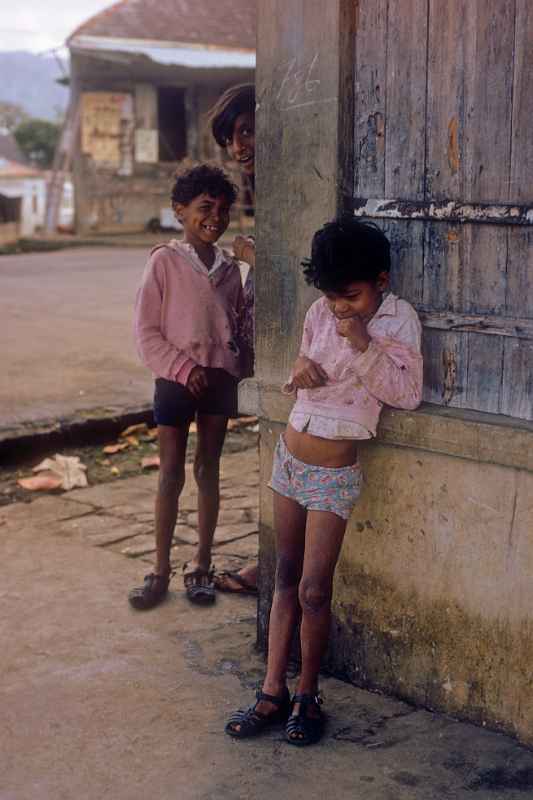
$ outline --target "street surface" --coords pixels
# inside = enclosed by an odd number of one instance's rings
[[[533,754],[511,739],[329,678],[323,680],[322,689],[329,721],[325,738],[310,750],[289,747],[279,728],[256,740],[233,741],[222,732],[229,713],[249,704],[264,672],[264,662],[255,649],[255,602],[252,598],[219,594],[214,608],[192,607],[183,596],[180,567],[191,555],[196,523],[194,486],[189,465],[172,555],[177,572],[169,599],[151,612],[134,612],[127,603],[127,593],[149,569],[153,558],[153,503],[157,475],[152,473],[0,508],[0,559],[4,566],[1,595],[3,627],[1,656],[0,799],[10,800],[277,800],[523,800],[533,793]],[[257,448],[248,451],[224,455],[222,463],[222,519],[216,535],[215,563],[218,568],[243,564],[257,556]]]
[[[151,402],[152,382],[150,374],[139,362],[133,342],[132,326],[134,297],[148,253],[147,248],[86,247],[78,249],[0,257],[0,330],[1,352],[0,405],[0,431],[17,427],[24,423],[61,418],[86,411],[123,410]]]

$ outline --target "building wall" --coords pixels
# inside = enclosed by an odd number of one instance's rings
[[[33,236],[37,229],[44,225],[44,220],[46,197],[46,182],[44,178],[12,178],[0,180],[0,194],[3,190],[8,196],[21,198],[21,213],[18,231],[20,236]]]
[[[533,745],[533,709],[531,705],[533,638],[533,504],[533,426],[524,403],[523,419],[433,403],[416,412],[386,411],[376,440],[360,448],[366,487],[350,521],[335,581],[332,634],[327,660],[328,668],[360,685],[390,692],[417,703],[513,733]],[[256,376],[241,386],[241,409],[259,414],[261,421],[261,514],[258,639],[265,646],[275,564],[271,492],[265,487],[270,473],[273,448],[291,407],[280,392],[298,348],[304,314],[314,296],[301,278],[300,261],[307,253],[312,232],[335,213],[353,208],[354,174],[358,174],[358,116],[353,105],[369,75],[356,71],[356,7],[369,9],[364,45],[379,54],[385,7],[397,8],[399,4],[355,4],[347,0],[334,0],[325,19],[322,2],[307,0],[304,15],[299,0],[259,2],[257,149],[257,255]],[[401,236],[393,237],[393,259],[402,263],[404,286],[421,278],[416,266],[423,262],[425,236],[409,236],[415,225],[407,220]],[[413,3],[398,33],[398,54],[390,74],[401,73],[413,43],[408,37],[409,20],[428,17],[427,2]],[[455,268],[483,274],[484,248],[473,247]],[[412,144],[407,130],[398,124],[388,127],[389,146],[401,153]],[[375,128],[367,131],[377,164],[383,131],[378,109]],[[508,227],[504,237],[509,243],[530,241],[523,228]],[[522,285],[532,280],[530,248],[523,262]],[[485,365],[480,352],[469,377],[475,382]],[[488,300],[501,284],[479,280]],[[527,396],[528,379],[522,371],[523,387],[515,384],[517,395]],[[436,372],[442,365],[429,353],[429,368]],[[480,36],[480,58],[488,40]],[[391,180],[395,180],[394,161],[389,160]],[[424,93],[415,92],[417,101],[424,102]],[[413,81],[404,75],[406,92]],[[471,276],[459,273],[458,284]],[[470,380],[466,369],[460,381]]]

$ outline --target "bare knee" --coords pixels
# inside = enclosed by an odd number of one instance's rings
[[[159,493],[166,495],[180,494],[184,486],[185,480],[185,471],[183,466],[173,465],[161,466],[159,474]]]
[[[300,582],[299,589],[299,599],[303,612],[314,615],[318,614],[329,606],[331,598],[331,586],[321,580],[310,578],[304,579]]]
[[[200,457],[196,457],[194,465],[194,474],[195,480],[199,488],[212,490],[218,484],[219,476],[219,459]]]
[[[289,556],[280,555],[277,562],[275,587],[277,592],[293,592],[296,594],[298,590],[298,585],[301,575],[301,562]]]

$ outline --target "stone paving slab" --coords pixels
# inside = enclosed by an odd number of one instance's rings
[[[233,555],[250,560],[251,561],[255,558],[257,558],[258,548],[258,534],[253,534],[236,541],[235,540],[225,543],[216,544],[213,549],[218,553],[229,555]]]
[[[42,497],[38,497],[30,503],[21,503],[0,507],[0,522],[15,524],[26,521],[30,517],[39,520],[42,526],[55,522],[83,516],[93,512],[94,508],[88,503],[74,502],[70,495],[67,500],[64,495],[49,495]]]

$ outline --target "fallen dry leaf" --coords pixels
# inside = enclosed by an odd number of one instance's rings
[[[147,456],[141,459],[141,467],[144,469],[159,469],[160,464],[160,460],[158,455],[153,456]]]
[[[78,456],[63,456],[59,454],[55,454],[52,458],[47,458],[33,469],[34,472],[45,472],[50,473],[60,480],[60,487],[67,491],[77,487],[85,488],[88,484],[86,473],[87,467],[83,464]]]
[[[107,454],[115,454],[124,450],[129,447],[128,441],[123,443],[119,443],[112,445],[105,446],[102,451]]]
[[[130,426],[120,433],[120,438],[124,438],[134,434],[147,432],[148,428],[146,423],[141,423]]]
[[[60,488],[62,483],[61,479],[50,472],[44,472],[43,474],[32,477],[19,479],[17,482],[21,487],[30,491],[41,491],[52,490]]]
[[[139,447],[139,443],[138,439],[134,436],[130,435],[130,436],[125,437],[127,443],[133,447],[137,448]]]

